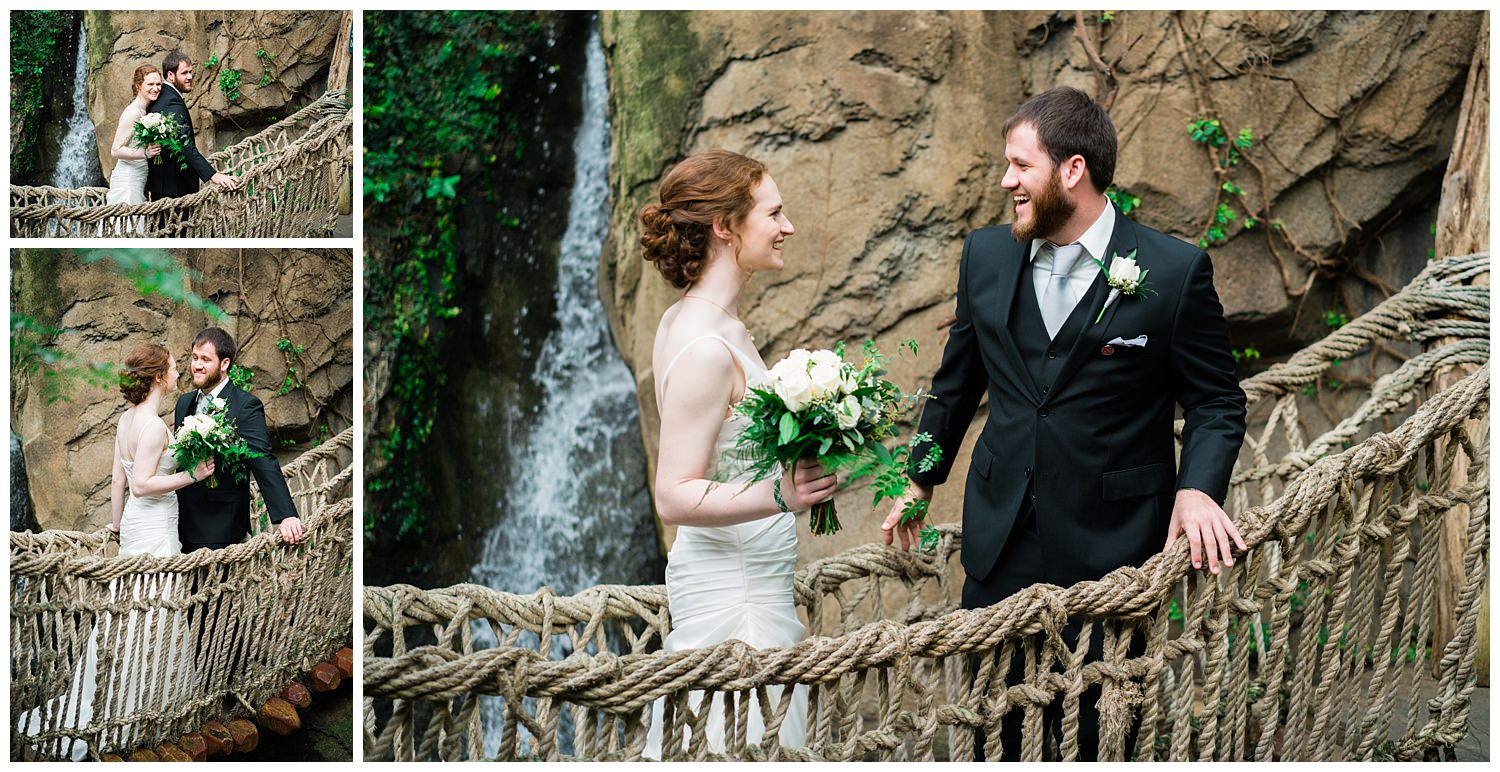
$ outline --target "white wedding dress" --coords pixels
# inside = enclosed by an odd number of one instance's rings
[[[662,647],[667,651],[693,650],[736,638],[756,648],[791,646],[803,639],[805,629],[798,617],[793,594],[793,579],[796,567],[797,526],[794,514],[787,512],[728,527],[679,527],[668,557],[666,577],[672,628]],[[750,478],[741,455],[735,452],[738,438],[750,419],[736,412],[726,419],[717,439],[712,477],[729,485],[744,485]],[[798,685],[778,733],[782,747],[805,745],[807,714],[807,687]],[[716,335],[704,335],[689,342],[682,351],[705,339],[716,339],[726,346],[741,365],[749,388],[765,380],[767,373],[762,363]],[[724,695],[718,694],[707,724],[707,743],[715,753],[724,750]],[[655,702],[644,756],[659,760],[663,738],[663,700]],[[762,741],[764,727],[757,698],[751,697],[746,740],[752,744]],[[767,689],[769,712],[774,713],[784,689],[774,686]],[[702,692],[692,692],[689,702],[694,711],[699,710]],[[681,352],[664,369],[657,383],[662,386]],[[682,749],[687,748],[692,729],[684,727]]]
[[[148,172],[148,163],[147,159],[119,158],[109,179],[109,187],[106,197],[106,204],[126,203],[137,204],[146,203],[146,188]],[[122,112],[116,139],[116,146],[138,151],[142,149],[133,137],[133,128],[144,113],[133,100]],[[106,233],[102,221],[100,225],[100,235],[111,236],[142,232],[144,228],[144,216],[131,216],[117,232]],[[121,133],[127,138],[120,142]]]
[[[182,611],[175,615],[162,608],[130,611],[117,639],[123,648],[115,653],[113,671],[103,675],[113,693],[106,696],[107,719],[127,718],[136,713],[169,711],[183,704],[191,677],[187,648],[191,645]],[[116,627],[108,611],[97,614],[83,660],[77,665],[68,695],[62,695],[22,716],[17,728],[20,735],[31,735],[48,728],[87,729],[93,721],[97,686],[101,679],[98,670],[98,649],[105,631]],[[178,534],[178,504],[176,492],[137,498],[128,488],[119,533],[121,558],[142,555],[168,557],[182,554]],[[133,598],[170,598],[180,576],[164,573],[152,575],[132,575],[145,583]],[[89,754],[85,741],[53,740],[46,756],[82,760]],[[117,736],[126,745],[154,741],[127,726],[105,738],[112,746]],[[177,472],[177,464],[171,453],[164,450],[155,474],[166,475]],[[111,582],[110,595],[113,602],[122,602],[124,593],[117,579]],[[120,458],[129,485],[135,462]],[[144,651],[134,650],[138,635],[145,644]],[[163,422],[170,443],[172,435]]]

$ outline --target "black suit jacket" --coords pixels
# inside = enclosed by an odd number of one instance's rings
[[[1064,586],[1103,575],[1123,565],[1139,565],[1163,547],[1176,489],[1196,487],[1222,504],[1245,429],[1245,397],[1237,382],[1223,311],[1214,288],[1211,262],[1204,251],[1128,220],[1117,211],[1106,261],[1133,250],[1154,294],[1118,297],[1094,324],[1108,293],[1094,293],[1082,333],[1055,346],[1066,359],[1045,393],[1032,379],[1008,328],[1021,271],[1030,270],[1029,245],[1015,241],[1008,226],[983,228],[968,236],[960,263],[956,318],[919,425],[945,452],[944,462],[930,472],[911,475],[920,484],[932,486],[944,483],[983,393],[989,394],[989,415],[973,454],[964,502],[962,562],[969,575],[982,580],[993,568],[1026,496],[1032,497],[1049,582]],[[1182,406],[1185,422],[1180,469],[1174,461],[1174,404]],[[1115,346],[1105,355],[1104,343],[1117,337],[1129,339],[1146,334],[1145,347]]]
[[[250,531],[250,490],[248,478],[238,483],[220,459],[215,474],[217,487],[211,488],[201,481],[179,490],[179,536],[184,545],[225,545],[240,542]],[[297,513],[279,463],[273,455],[262,401],[230,382],[219,395],[226,401],[228,416],[234,421],[237,432],[252,450],[265,455],[244,462],[259,484],[271,521],[277,523]],[[175,407],[174,425],[180,427],[185,417],[195,412],[200,392],[194,389],[181,396]]]
[[[148,163],[147,191],[152,199],[171,198],[189,195],[199,190],[200,180],[206,182],[214,176],[215,170],[196,148],[193,125],[189,111],[180,93],[172,86],[164,83],[159,96],[147,109],[147,113],[157,112],[172,115],[184,131],[183,142],[186,159],[189,169],[183,171],[180,161],[164,148],[161,163]]]

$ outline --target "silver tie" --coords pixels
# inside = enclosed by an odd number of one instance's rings
[[[1053,254],[1051,271],[1041,304],[1041,311],[1050,339],[1056,338],[1057,334],[1076,305],[1076,301],[1071,291],[1069,275],[1084,252],[1083,246],[1077,243],[1065,246],[1044,245],[1044,249],[1050,248]]]

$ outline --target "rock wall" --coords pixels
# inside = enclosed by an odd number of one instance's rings
[[[169,422],[176,395],[192,387],[186,364],[196,332],[213,323],[228,330],[241,350],[238,363],[254,372],[251,391],[265,403],[267,422],[283,464],[321,440],[349,427],[353,421],[353,262],[348,250],[173,250],[179,265],[197,274],[188,288],[220,306],[229,318],[214,323],[207,315],[156,295],[143,295],[104,262],[85,266],[73,250],[24,249],[13,252],[13,310],[65,330],[51,344],[85,361],[121,362],[134,345],[145,340],[163,343],[176,355],[182,379],[162,405]],[[109,522],[109,491],[115,424],[126,404],[116,389],[98,388],[79,380],[71,390],[71,400],[46,404],[38,376],[12,372],[12,427],[20,434],[36,520],[42,528],[91,530]],[[282,338],[303,347],[301,354],[283,352],[277,345]],[[282,393],[288,375],[304,385]]]
[[[122,111],[132,98],[131,84],[135,69],[143,63],[161,67],[164,57],[174,49],[183,50],[195,63],[194,89],[187,96],[200,152],[207,155],[256,132],[317,98],[324,92],[339,28],[340,12],[336,11],[91,11],[86,13],[85,32],[89,44],[87,106],[97,128],[101,161],[107,176],[115,162],[108,152]],[[231,99],[218,80],[228,69],[240,70],[239,99]],[[268,74],[274,80],[261,87],[261,80]],[[208,61],[216,55],[220,63],[210,67]],[[257,57],[258,50],[267,53],[268,59]]]
[[[795,347],[877,338],[889,352],[904,337],[921,343],[921,357],[896,362],[891,374],[908,388],[929,383],[946,338],[962,241],[973,228],[1014,219],[1000,180],[1005,170],[1000,125],[1026,97],[1060,83],[1103,96],[1073,12],[604,13],[603,27],[611,74],[613,218],[600,278],[615,338],[637,379],[645,441],[654,460],[659,433],[649,357],[659,314],[679,296],[639,257],[637,214],[670,164],[691,153],[720,145],[767,161],[798,232],[788,241],[786,270],[754,280],[741,307],[768,364]],[[1141,199],[1136,220],[1190,241],[1202,238],[1221,199],[1239,209],[1226,243],[1213,246],[1217,282],[1237,345],[1255,344],[1270,359],[1327,333],[1320,316],[1338,298],[1352,317],[1380,298],[1379,282],[1400,286],[1426,262],[1437,196],[1481,16],[1476,12],[1119,12],[1105,24],[1093,13],[1083,23],[1091,44],[1119,81],[1110,109],[1121,139],[1116,186]],[[879,538],[866,491],[856,490],[839,495],[847,530],[838,537],[801,541],[804,561]],[[1231,138],[1249,127],[1255,140],[1244,162],[1222,175],[1187,130],[1189,121],[1212,111]],[[947,485],[934,507],[940,521],[958,520],[962,485]],[[962,481],[975,432],[971,431],[950,479]],[[1226,179],[1245,190],[1240,199],[1218,196]],[[1247,209],[1262,223],[1245,230]]]

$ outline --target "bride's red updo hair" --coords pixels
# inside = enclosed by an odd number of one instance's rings
[[[135,71],[132,83],[132,94],[137,95],[142,87],[145,75],[152,73],[159,73],[159,71],[154,65],[146,64],[138,67]]]
[[[134,348],[127,357],[119,374],[120,389],[126,400],[132,404],[140,404],[149,394],[156,381],[166,377],[170,368],[170,352],[163,346],[153,343],[141,343]]]
[[[640,214],[642,229],[640,240],[645,259],[653,263],[670,284],[680,289],[688,288],[700,277],[706,261],[713,225],[716,221],[729,226],[740,223],[754,206],[753,191],[767,172],[765,164],[740,154],[716,148],[688,157],[668,172],[661,185],[658,202],[647,205]]]

